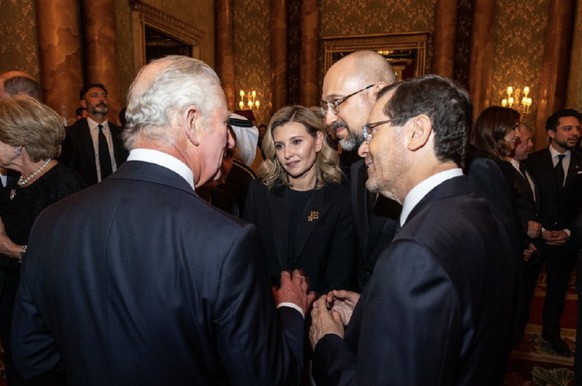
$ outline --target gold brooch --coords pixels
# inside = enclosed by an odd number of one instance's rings
[[[319,212],[317,211],[311,211],[307,218],[308,222],[312,222],[312,221],[320,219],[319,218]]]

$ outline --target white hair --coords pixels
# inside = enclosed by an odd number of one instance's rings
[[[171,146],[175,145],[176,135],[175,130],[170,130],[178,116],[189,106],[195,106],[200,113],[204,120],[208,120],[215,107],[225,103],[224,94],[220,86],[220,80],[214,71],[202,61],[184,56],[168,56],[153,61],[142,68],[128,91],[126,116],[127,122],[124,137],[126,147],[131,150],[137,137],[142,137]]]

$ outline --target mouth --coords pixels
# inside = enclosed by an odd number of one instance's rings
[[[298,165],[299,163],[299,161],[292,161],[288,162],[284,165],[288,168],[292,168]]]

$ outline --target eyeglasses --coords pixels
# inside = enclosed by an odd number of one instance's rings
[[[374,83],[367,86],[346,96],[341,98],[328,101],[321,101],[320,108],[322,115],[326,116],[328,109],[336,116],[339,112],[339,106],[351,97],[374,86]]]
[[[388,123],[392,121],[393,120],[386,120],[384,121],[380,121],[372,123],[369,123],[363,126],[362,127],[362,131],[364,139],[367,144],[370,143],[371,140],[375,131],[374,129],[379,126]]]

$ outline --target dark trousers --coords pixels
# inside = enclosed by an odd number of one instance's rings
[[[543,327],[543,337],[546,339],[554,339],[560,337],[560,324],[559,320],[563,311],[565,301],[565,297],[568,286],[568,282],[576,261],[577,251],[567,244],[560,246],[551,246],[544,244],[542,251],[542,256],[546,269],[546,275],[547,290],[544,302],[542,319]]]

